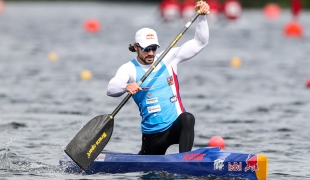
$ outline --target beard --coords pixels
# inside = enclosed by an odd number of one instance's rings
[[[146,65],[152,64],[154,61],[154,56],[152,55],[142,56],[144,55],[140,54],[139,50],[138,53],[138,58]]]

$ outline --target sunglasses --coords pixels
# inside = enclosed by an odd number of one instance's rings
[[[150,50],[155,51],[160,47],[158,45],[150,46],[146,46],[148,47],[143,48],[138,44],[136,45],[142,49],[142,51],[147,52],[152,51]]]

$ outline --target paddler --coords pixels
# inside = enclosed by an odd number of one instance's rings
[[[135,39],[134,43],[129,45],[129,50],[138,54],[135,58],[124,64],[117,70],[116,74],[110,81],[107,88],[107,96],[118,97],[127,92],[131,93],[133,98],[139,109],[142,119],[141,123],[142,139],[142,146],[139,155],[164,155],[169,146],[175,144],[179,144],[179,153],[191,151],[194,140],[194,132],[195,118],[193,114],[186,112],[180,97],[179,88],[179,83],[177,77],[177,64],[191,59],[204,49],[208,43],[209,37],[209,30],[206,16],[210,10],[209,5],[203,1],[197,1],[195,5],[196,11],[200,13],[197,22],[194,37],[180,46],[172,48],[168,54],[163,59],[143,83],[139,86],[138,82],[160,55],[158,52],[160,45],[158,41],[157,33],[153,29],[147,28],[143,28],[137,31],[135,35]]]

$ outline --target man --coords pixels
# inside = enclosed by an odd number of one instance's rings
[[[147,28],[142,28],[136,32],[134,45],[129,44],[129,50],[133,52],[137,52],[136,58],[122,65],[118,70],[115,76],[110,81],[107,88],[107,96],[118,97],[127,92],[131,93],[133,98],[139,109],[142,119],[141,123],[142,137],[142,146],[139,154],[144,155],[164,155],[169,146],[173,144],[179,144],[179,152],[184,152],[191,151],[194,140],[194,131],[195,117],[190,113],[185,111],[181,99],[179,92],[179,85],[177,77],[177,65],[180,63],[190,59],[199,53],[208,44],[209,32],[206,16],[210,9],[208,4],[203,1],[197,1],[195,7],[196,10],[200,12],[200,16],[197,18],[197,22],[194,39],[188,41],[179,47],[173,48],[168,53],[148,77],[139,87],[138,82],[159,56],[156,52],[160,46],[158,40],[157,34],[154,30]]]

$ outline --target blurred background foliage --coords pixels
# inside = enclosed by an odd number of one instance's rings
[[[275,3],[279,4],[282,8],[289,8],[291,3],[291,0],[240,0],[240,1],[244,8],[259,8],[263,7],[268,3]],[[127,2],[125,3],[132,2],[152,2],[152,3],[156,2],[160,3],[162,0],[121,0],[96,0],[97,3],[98,2],[102,1],[102,2],[106,1],[115,2]],[[303,6],[303,8],[307,8],[308,10],[310,7],[310,0],[301,0],[301,2]],[[4,0],[7,1],[51,1],[49,0]],[[88,1],[89,3],[89,0],[52,0],[55,1]],[[226,0],[224,0],[219,0],[219,2],[222,2]],[[184,0],[177,0],[181,2]]]

